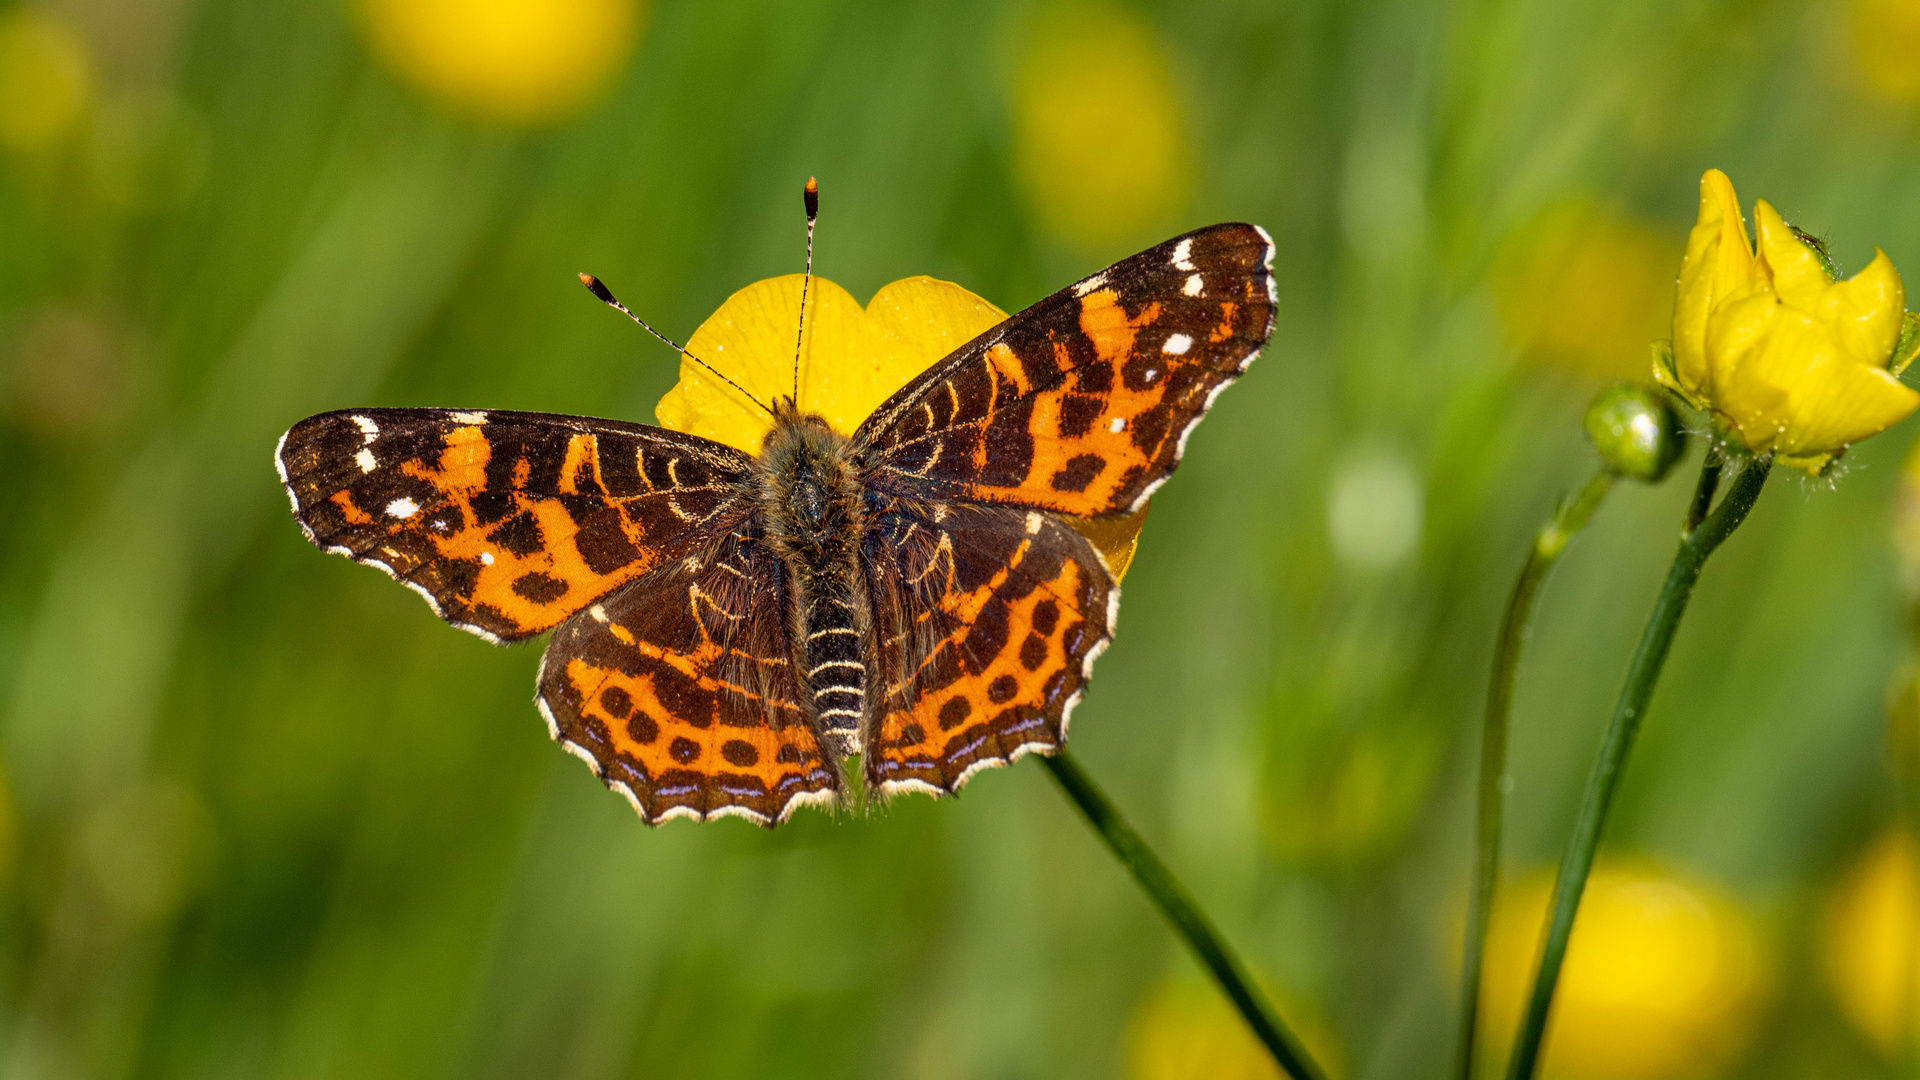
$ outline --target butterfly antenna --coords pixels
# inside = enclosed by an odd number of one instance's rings
[[[624,314],[654,337],[673,348],[682,355],[692,360],[713,375],[732,387],[755,405],[772,415],[774,410],[733,380],[652,327],[618,300],[597,277],[581,272],[578,277],[594,296],[604,303]]]
[[[806,264],[800,308],[800,326],[797,334],[795,359],[793,366],[793,388],[791,399],[797,409],[797,403],[808,296],[810,285],[815,227],[818,213],[818,192],[817,179],[811,176],[804,187],[803,197],[807,226],[807,245]]]

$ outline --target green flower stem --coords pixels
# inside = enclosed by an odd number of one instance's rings
[[[1053,777],[1131,873],[1222,988],[1277,1063],[1294,1080],[1324,1080],[1325,1072],[1309,1057],[1299,1040],[1288,1030],[1264,994],[1256,986],[1245,967],[1174,876],[1133,829],[1084,770],[1064,749],[1041,758]]]
[[[1682,533],[1683,540],[1698,529],[1707,516],[1721,476],[1723,462],[1717,446],[1709,445]]]
[[[1611,469],[1601,469],[1574,498],[1563,500],[1537,534],[1512,590],[1500,630],[1484,718],[1478,788],[1478,813],[1475,870],[1469,902],[1461,977],[1462,999],[1454,1075],[1464,1080],[1471,1076],[1485,943],[1494,891],[1498,880],[1509,722],[1517,669],[1540,586],[1571,538],[1584,528],[1618,477]]]
[[[1598,757],[1587,783],[1579,812],[1555,882],[1550,921],[1536,975],[1508,1071],[1509,1080],[1531,1080],[1536,1070],[1544,1031],[1577,909],[1591,870],[1604,822],[1678,625],[1707,557],[1743,522],[1763,488],[1772,467],[1770,456],[1749,461],[1732,483],[1720,505],[1684,536],[1632,661]],[[1710,493],[1709,483],[1717,484],[1719,464],[1712,456],[1703,467],[1700,489]]]

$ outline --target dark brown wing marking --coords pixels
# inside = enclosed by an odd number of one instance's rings
[[[1097,658],[1110,640],[1120,594],[1096,549],[1080,534],[1046,513],[985,506],[941,505],[919,508],[898,502],[878,517],[866,544],[881,676],[866,762],[868,782],[884,794],[911,791],[950,794],[981,769],[1007,764],[1030,751],[1051,752],[1064,742],[1070,717]]]
[[[495,642],[521,639],[551,628],[618,586],[647,572],[689,544],[709,544],[748,512],[739,494],[751,461],[731,448],[693,436],[638,424],[536,413],[418,409],[365,409],[322,414],[300,422],[283,436],[275,460],[298,521],[314,544],[384,570],[417,591],[449,622]]]
[[[785,574],[778,560],[744,535],[731,535],[715,547],[665,565],[575,616],[558,629],[542,660],[537,701],[554,737],[584,759],[608,786],[622,792],[649,824],[680,816],[703,820],[732,814],[765,825],[779,823],[801,805],[834,802],[839,792],[839,771],[826,761],[800,707],[787,624]]]
[[[884,403],[855,433],[874,488],[920,500],[1001,503],[1085,517],[1137,510],[1176,467],[1189,433],[1221,390],[1246,369],[1270,336],[1275,310],[1271,239],[1255,225],[1223,224],[1176,237],[1048,297],[961,347]]]

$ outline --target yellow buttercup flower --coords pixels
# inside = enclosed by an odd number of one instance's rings
[[[1898,101],[1920,100],[1920,26],[1920,3],[1915,0],[1852,0],[1853,45],[1860,72],[1869,88],[1879,96]]]
[[[1493,276],[1494,298],[1509,340],[1527,361],[1611,380],[1644,378],[1645,345],[1669,319],[1672,297],[1672,253],[1670,241],[1648,225],[1582,199],[1553,207],[1522,229],[1503,248]]]
[[[1910,601],[1920,603],[1920,442],[1916,442],[1909,450],[1902,468],[1895,494],[1893,529],[1893,537],[1901,581]]]
[[[537,126],[566,119],[598,100],[611,85],[633,48],[640,16],[638,0],[359,0],[361,21],[377,52],[402,77],[453,109],[489,123],[513,127]]]
[[[1095,4],[1056,8],[1030,26],[1013,78],[1014,164],[1033,208],[1047,230],[1090,250],[1123,243],[1176,214],[1191,187],[1188,143],[1175,90],[1172,68],[1151,27],[1117,5]]]
[[[1141,1001],[1128,1026],[1126,1075],[1132,1080],[1282,1080],[1283,1072],[1217,988],[1175,977],[1162,982]],[[1345,1075],[1342,1058],[1330,1031],[1309,1013],[1297,1032],[1308,1053],[1335,1079]],[[1281,1011],[1290,1018],[1300,1019],[1302,1010],[1290,1002],[1280,1001]]]
[[[23,7],[0,17],[0,147],[15,152],[30,152],[50,146],[75,130],[84,118],[91,95],[92,73],[84,43],[65,23]]]
[[[801,274],[761,280],[735,293],[695,331],[685,348],[738,384],[738,390],[683,356],[678,383],[657,403],[656,418],[662,427],[710,439],[756,455],[772,426],[770,415],[740,392],[766,403],[795,392],[795,342],[799,342],[798,403],[802,410],[820,414],[836,432],[850,436],[877,407],[944,356],[1007,318],[1005,312],[956,284],[922,276],[895,281],[879,290],[864,308],[842,286],[814,276],[806,300],[805,337],[800,339]],[[1076,528],[1100,549],[1117,581],[1130,565],[1147,509],[1106,519],[1071,519]]]
[[[1696,407],[1711,412],[1749,449],[1817,474],[1855,442],[1882,431],[1920,407],[1920,395],[1895,378],[1912,358],[1913,346],[1903,347],[1904,289],[1898,273],[1883,251],[1855,278],[1835,281],[1821,253],[1795,232],[1765,200],[1756,203],[1756,245],[1750,243],[1734,189],[1726,175],[1712,169],[1703,176],[1698,221],[1690,235],[1679,280],[1670,353],[1656,347],[1655,377]]]
[[[1909,828],[1892,828],[1865,851],[1837,885],[1827,903],[1820,945],[1822,966],[1842,1012],[1883,1054],[1893,1058],[1913,1049],[1920,1026],[1920,847]]]
[[[1748,1047],[1766,994],[1766,966],[1751,922],[1732,901],[1702,882],[1685,880],[1641,862],[1603,862],[1590,879],[1575,925],[1553,1008],[1541,1070],[1546,1080],[1679,1080],[1711,1076],[1722,1071]],[[1511,1042],[1537,959],[1553,881],[1551,871],[1537,874],[1502,892],[1495,905],[1487,941],[1484,995],[1487,1045],[1504,1049]]]

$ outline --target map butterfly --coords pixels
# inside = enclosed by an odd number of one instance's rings
[[[786,396],[772,404],[773,427],[758,455],[675,430],[611,420],[499,410],[361,409],[318,414],[291,427],[276,449],[276,463],[299,523],[313,544],[383,570],[422,595],[442,619],[498,644],[554,631],[540,664],[536,701],[551,733],[649,821],[734,815],[772,826],[803,805],[840,803],[849,796],[842,763],[858,760],[869,791],[950,794],[980,770],[1062,746],[1070,715],[1113,631],[1120,591],[1102,555],[1071,522],[1136,512],[1175,469],[1193,427],[1267,342],[1275,316],[1271,238],[1252,224],[1220,224],[1171,239],[1042,300],[952,352],[892,396],[848,437]]]

